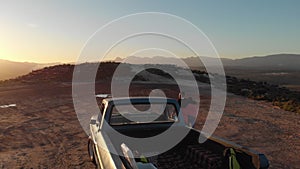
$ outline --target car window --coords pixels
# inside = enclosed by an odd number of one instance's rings
[[[112,112],[110,120],[110,124],[113,125],[132,124],[155,123],[159,123],[174,122],[178,121],[177,112],[175,105],[170,103],[166,104],[161,104],[159,103],[153,104],[145,103],[141,103],[143,104],[125,105],[119,105],[115,106],[115,104],[112,108]]]

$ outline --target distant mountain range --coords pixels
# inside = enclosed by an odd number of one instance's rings
[[[17,62],[5,60],[0,59],[0,80],[4,80],[13,78],[30,73],[33,70],[40,69],[48,66],[52,66],[60,63],[39,64],[41,63],[20,62]]]
[[[236,67],[250,69],[254,68],[257,69],[270,69],[293,70],[300,70],[300,55],[296,54],[277,54],[273,55],[263,56],[248,57],[250,58],[235,59],[221,58],[224,67]],[[160,56],[156,56],[151,58],[149,57],[144,57],[130,56],[123,61],[134,64],[159,64],[166,63],[178,65],[182,65],[182,60],[189,66],[193,68],[202,67],[204,66],[198,57],[190,57],[181,59],[171,58]],[[215,58],[207,57],[200,57],[210,63],[211,63],[211,66],[215,66]],[[115,61],[121,62],[124,59],[120,58],[116,58]]]
[[[253,69],[266,70],[293,70],[300,71],[300,54],[276,54],[274,55],[262,56],[258,56],[240,59],[232,59],[222,58],[221,60],[225,68]],[[117,58],[113,61],[119,62],[123,61],[127,63],[136,64],[173,64],[181,66],[184,63],[190,67],[194,69],[203,67],[203,65],[198,57],[191,57],[180,59],[166,57],[160,56],[151,57],[146,57],[128,56],[125,61],[121,58]],[[0,80],[4,80],[13,78],[30,73],[33,70],[40,69],[44,67],[57,65],[62,63],[54,63],[44,64],[24,62],[16,62],[4,60],[0,60]],[[203,57],[203,59],[207,60],[213,67],[215,62],[215,58],[207,57]]]
[[[262,57],[260,56],[253,57],[240,59],[232,60],[230,59],[222,60],[224,65],[227,66],[237,66],[253,68],[272,68],[285,69],[289,70],[291,69],[300,70],[300,55],[298,54],[277,54],[273,55],[270,55]]]

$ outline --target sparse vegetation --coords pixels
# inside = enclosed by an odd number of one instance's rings
[[[279,87],[278,85],[273,85],[266,82],[256,82],[248,80],[241,79],[241,80],[234,78],[229,77],[230,80],[231,78],[231,83],[228,83],[228,91],[238,95],[242,95],[257,100],[264,100],[270,102],[272,102],[274,106],[277,106],[287,111],[295,112],[300,113],[300,93],[295,91],[292,91],[288,89],[283,87]]]
[[[237,95],[241,95],[255,100],[262,100],[270,102],[272,102],[274,106],[276,106],[285,110],[293,112],[300,113],[300,93],[296,91],[292,91],[284,87],[281,87],[277,85],[270,84],[266,82],[261,81],[259,82],[252,81],[248,79],[239,79],[235,77],[227,76],[226,77],[227,83],[227,87],[228,91]],[[209,80],[206,72],[200,71],[193,71],[193,72],[203,76],[198,76],[197,80],[207,83]]]

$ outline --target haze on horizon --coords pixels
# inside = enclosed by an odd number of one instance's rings
[[[245,2],[237,1],[224,1],[220,2],[212,1],[191,1],[187,2],[167,0],[168,1],[142,1],[138,0],[128,1],[100,1],[92,3],[88,3],[83,1],[30,1],[12,0],[12,1],[0,1],[0,59],[24,62],[50,63],[55,62],[75,62],[84,44],[93,33],[102,26],[107,23],[122,16],[139,12],[161,12],[168,13],[179,16],[188,20],[194,24],[205,33],[215,46],[221,57],[232,59],[281,53],[290,53],[299,54],[300,50],[299,46],[300,42],[300,23],[299,19],[300,13],[300,2],[296,1],[274,1],[270,2],[257,0]],[[113,53],[112,57],[122,57],[127,56],[126,49],[133,46],[126,46]],[[188,57],[189,55],[182,54],[178,51],[180,56]],[[105,38],[111,38],[108,34]],[[120,28],[120,30],[125,29],[130,28]]]

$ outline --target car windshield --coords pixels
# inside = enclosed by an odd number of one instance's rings
[[[178,121],[176,108],[174,104],[166,103],[168,104],[155,103],[149,104],[151,103],[145,103],[139,104],[141,103],[131,105],[133,104],[127,105],[129,104],[114,105],[112,109],[112,114],[110,120],[110,124],[113,125],[133,124],[154,123],[170,123]]]

